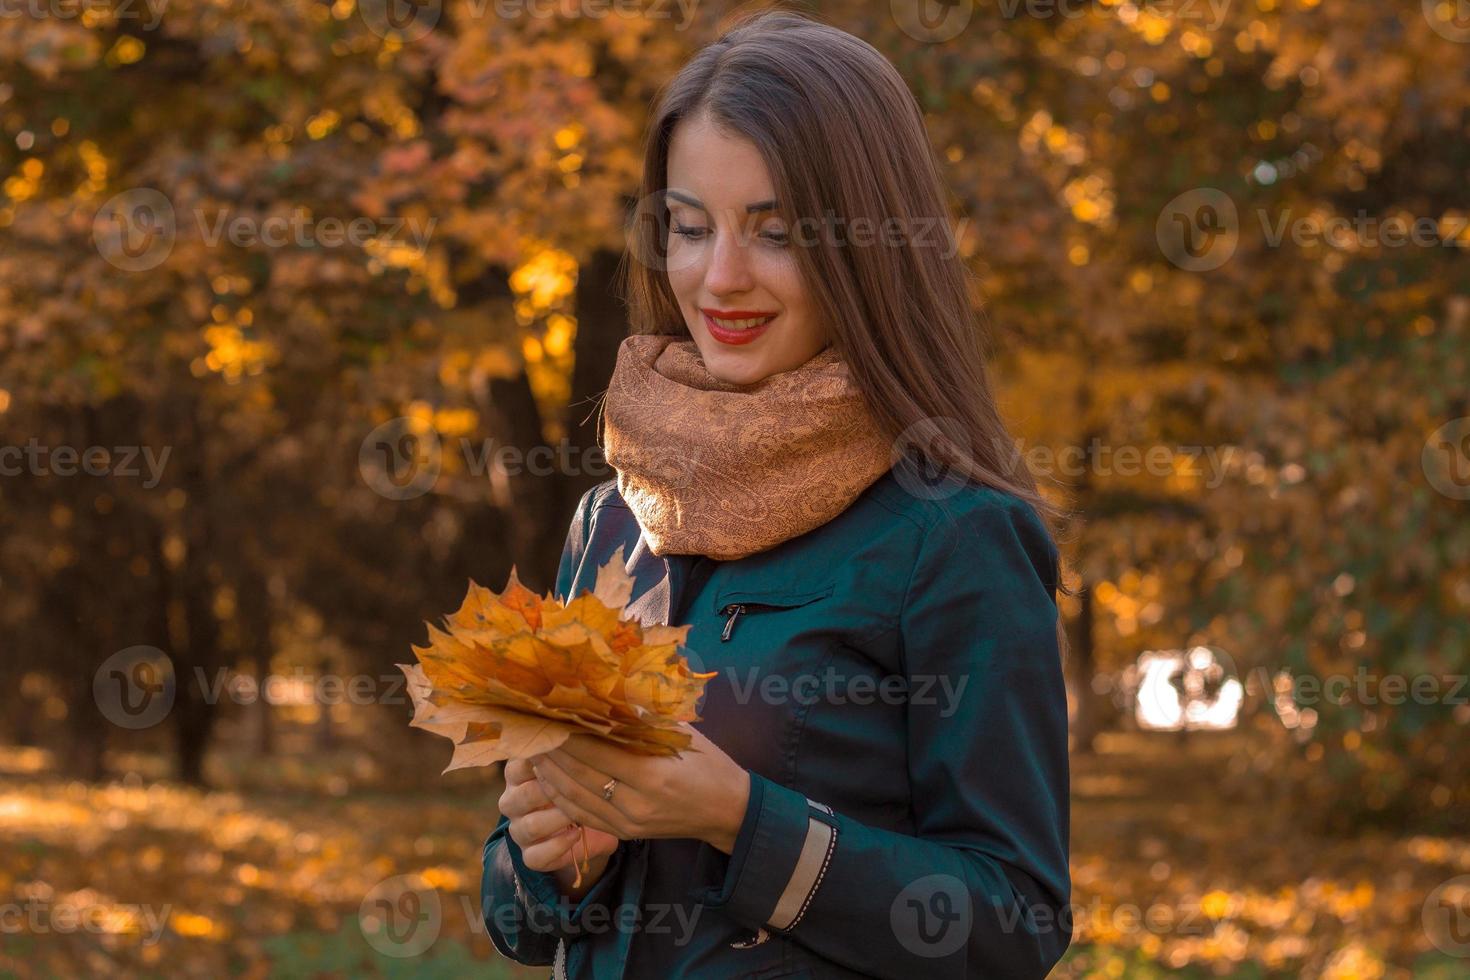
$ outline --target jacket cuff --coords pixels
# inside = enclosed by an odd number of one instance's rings
[[[510,862],[519,901],[525,908],[531,931],[557,933],[572,936],[580,932],[579,923],[584,912],[590,907],[605,904],[614,892],[624,859],[626,847],[623,843],[613,852],[602,875],[586,894],[573,907],[571,899],[562,891],[553,873],[532,870],[525,865],[520,847],[506,835],[504,851]]]
[[[789,931],[798,924],[817,893],[836,847],[839,827],[831,809],[751,771],[749,802],[731,855],[725,856],[706,844],[695,880],[717,879],[717,884],[692,890],[691,898],[711,908],[723,909],[743,925]]]

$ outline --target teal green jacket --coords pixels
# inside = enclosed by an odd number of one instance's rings
[[[654,556],[611,479],[585,494],[572,523],[555,588],[560,597],[581,594],[621,546],[635,583],[630,612],[645,623],[689,624],[686,653],[695,669],[720,672],[707,686],[697,727],[751,773],[751,793],[732,855],[694,840],[625,840],[592,890],[574,905],[549,876],[526,868],[502,818],[485,845],[481,912],[499,951],[520,963],[553,965],[553,976],[573,978],[884,978],[1043,978],[1071,942],[1067,712],[1056,630],[1058,550],[1031,506],[1008,494],[973,484],[909,491],[892,470],[825,525],[759,554],[730,562],[694,555]]]

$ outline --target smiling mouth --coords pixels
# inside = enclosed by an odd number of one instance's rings
[[[778,314],[768,314],[755,311],[727,311],[716,314],[706,310],[701,311],[707,331],[716,342],[728,346],[740,346],[750,344],[763,335]]]
[[[764,313],[756,311],[717,311],[702,309],[703,313],[718,326],[727,330],[747,330],[768,323],[776,317],[776,313]]]

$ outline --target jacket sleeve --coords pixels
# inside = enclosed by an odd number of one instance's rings
[[[935,519],[923,536],[897,623],[910,699],[906,707],[907,762],[915,832],[912,836],[864,824],[753,772],[749,804],[731,856],[702,854],[705,888],[693,894],[747,926],[788,936],[826,959],[881,978],[1045,977],[1070,943],[1069,786],[1066,701],[1056,626],[1057,549],[1033,509],[1020,499],[991,492],[963,501],[954,520]],[[954,694],[918,698],[923,679],[948,681]]]
[[[520,963],[535,965],[553,964],[559,941],[573,942],[581,934],[581,921],[591,907],[598,906],[603,922],[609,921],[609,913],[602,913],[617,896],[621,870],[627,858],[626,845],[619,845],[597,883],[574,905],[567,897],[552,874],[526,868],[519,846],[508,836],[508,820],[502,816],[485,844],[482,883],[482,915],[493,943],[502,954]],[[582,496],[570,527],[559,565],[555,593],[565,600],[580,566],[590,525],[590,511],[597,487]]]

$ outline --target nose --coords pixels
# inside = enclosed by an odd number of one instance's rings
[[[749,291],[754,285],[750,269],[746,244],[738,233],[728,228],[719,230],[714,236],[704,277],[705,289],[713,296],[725,296]]]

